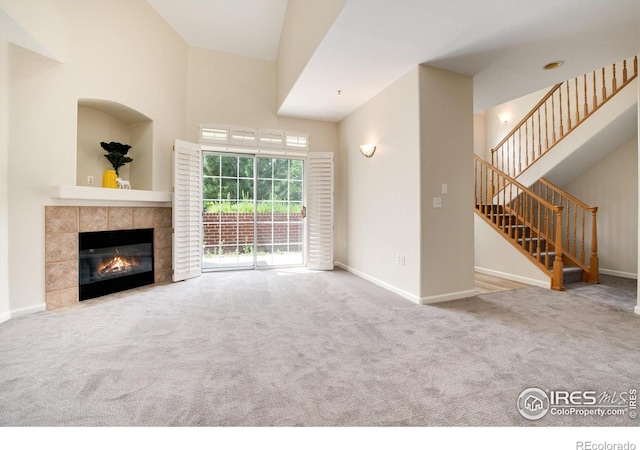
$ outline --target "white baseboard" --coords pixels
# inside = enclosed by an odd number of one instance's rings
[[[484,274],[498,277],[522,283],[547,289],[550,289],[550,281],[543,281],[530,278],[507,273],[475,266],[474,269],[476,272]]]
[[[640,305],[636,306],[634,309],[634,313],[638,315],[640,315]]]
[[[624,278],[634,279],[638,279],[638,277],[637,273],[632,273],[613,270],[608,269],[600,268],[599,273],[607,275],[619,277]]]
[[[8,312],[1,315],[0,316],[0,323],[2,323],[9,320],[11,318],[11,314],[12,313]]]
[[[426,297],[422,297],[420,300],[420,305],[427,305],[444,302],[456,300],[473,297],[477,295],[475,290],[469,290],[465,291],[461,291],[452,293]]]
[[[417,304],[420,304],[420,298],[408,292],[398,288],[388,283],[382,281],[376,278],[359,271],[339,262],[335,262],[335,265],[343,269],[377,285],[397,294],[398,295]]]
[[[43,303],[44,304],[28,307],[13,310],[8,314],[10,314],[10,318],[14,318],[38,312],[45,311],[47,306]]]
[[[424,305],[449,301],[472,297],[477,293],[473,290],[463,291],[439,295],[419,298],[415,295],[394,286],[339,262],[335,262],[335,265],[375,284],[399,295],[400,296],[417,304]]]

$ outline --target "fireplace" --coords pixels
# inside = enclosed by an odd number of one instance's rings
[[[136,229],[115,231],[85,232],[79,234],[79,301],[85,300],[154,283],[154,229]]]

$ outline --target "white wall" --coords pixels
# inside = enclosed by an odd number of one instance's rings
[[[8,56],[9,46],[7,42],[0,38],[0,323],[10,318],[9,286],[9,268],[8,251],[9,245],[8,222],[8,154],[10,138],[9,111],[10,113],[8,75],[9,77],[9,60]]]
[[[336,164],[336,260],[349,268],[416,301],[420,299],[420,185],[419,90],[418,69],[414,68],[379,94],[339,123],[339,152]],[[359,146],[368,143],[376,144],[377,148],[373,157],[367,158],[360,153]],[[405,266],[395,263],[395,255],[405,256]]]
[[[276,116],[276,63],[243,56],[195,48],[189,48],[189,55],[187,92],[188,92],[186,121],[188,139],[194,142],[198,142],[198,123],[207,123],[233,125],[257,128],[285,130],[310,134],[310,150],[315,151],[335,151],[337,147],[337,124],[328,122],[280,117]]]
[[[471,77],[425,66],[419,66],[420,96],[420,192],[421,228],[420,232],[421,252],[421,303],[429,303],[466,297],[474,295],[474,237],[473,206],[474,202],[473,167],[474,140],[473,135],[473,85]],[[434,208],[434,198],[442,198],[442,208]],[[447,184],[447,194],[443,193],[443,184]]]
[[[638,139],[634,138],[585,171],[575,179],[563,187],[566,191],[587,204],[598,207],[598,250],[601,273],[633,278],[637,278],[638,208]]]
[[[12,315],[40,309],[44,307],[44,205],[65,203],[49,198],[47,187],[55,185],[74,185],[76,181],[76,138],[78,99],[102,99],[117,102],[140,112],[154,121],[153,189],[167,191],[171,188],[172,145],[175,138],[185,138],[184,115],[186,101],[187,45],[145,1],[93,1],[89,2],[50,2],[60,13],[69,37],[69,55],[64,64],[12,45],[9,50],[10,76],[9,82],[10,108],[9,126],[11,133],[8,158],[9,202],[9,292]],[[25,2],[29,8],[37,9],[40,2]]]

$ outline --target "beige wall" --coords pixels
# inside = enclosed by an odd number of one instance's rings
[[[484,130],[478,128],[476,133],[481,133],[475,139],[484,138],[484,153],[479,152],[476,148],[476,153],[487,160],[491,157],[490,150],[494,147],[520,122],[551,88],[550,87],[518,98],[508,102],[498,105],[476,114],[476,116],[480,115],[484,115]],[[498,116],[503,114],[508,114],[509,118],[508,122],[504,123]]]
[[[84,111],[78,117],[78,99],[93,99],[119,103],[153,120],[153,127],[129,126],[129,138],[153,149],[144,156],[131,154],[135,161],[128,166],[132,180],[143,180],[144,188],[162,191],[170,191],[172,174],[172,146],[176,138],[196,140],[198,122],[209,122],[295,131],[311,134],[311,150],[334,151],[337,147],[337,125],[332,123],[283,118],[275,116],[276,63],[189,48],[184,42],[144,0],[116,2],[97,0],[89,2],[45,2],[59,11],[69,37],[67,62],[60,63],[28,50],[10,44],[3,46],[2,75],[7,67],[9,98],[3,96],[1,107],[10,111],[8,125],[11,132],[10,149],[0,141],[0,157],[7,159],[10,189],[7,195],[7,225],[0,221],[0,238],[8,242],[0,259],[0,281],[7,280],[6,296],[0,291],[0,320],[4,314],[3,305],[7,303],[12,315],[41,309],[44,305],[44,205],[69,205],[67,200],[52,199],[47,195],[49,186],[84,184],[87,176],[77,169],[77,141],[89,139],[81,130],[78,137],[78,122],[101,113]],[[124,139],[124,126],[116,126],[110,135]],[[102,183],[100,174],[94,174],[96,184]],[[2,261],[11,261],[11,269],[4,267]],[[4,208],[3,195],[0,190],[0,208]],[[28,7],[38,8],[38,1]]]
[[[634,138],[585,171],[562,188],[585,203],[598,207],[598,252],[600,260],[600,269],[602,273],[633,278],[637,278],[638,242],[638,138]]]
[[[350,269],[394,290],[417,302],[420,296],[420,273],[421,267],[420,244],[419,99],[418,69],[414,68],[341,122],[339,126],[339,151],[336,163],[336,259]],[[377,148],[373,157],[367,158],[360,153],[359,146],[368,143],[376,144]],[[405,256],[405,266],[395,263],[395,255]]]
[[[638,136],[640,137],[640,83],[637,83],[636,92],[637,104],[637,124]],[[637,294],[636,307],[634,308],[634,312],[640,315],[640,283],[637,286]],[[640,153],[640,139],[638,139],[637,144],[637,152]],[[638,266],[640,266],[640,247],[638,247]],[[638,223],[640,223],[640,205],[638,208]],[[637,188],[640,189],[640,181]],[[640,167],[638,170],[640,174]],[[640,194],[639,196],[639,202],[640,200]]]
[[[2,29],[2,34],[8,36],[9,41],[59,62],[66,62],[69,57],[69,36],[64,18],[51,0],[32,0],[28,2],[23,0],[0,0],[1,13],[6,20],[3,24],[7,29]]]
[[[474,215],[475,238],[474,242],[475,262],[475,271],[544,288],[550,288],[550,277],[540,269],[525,256],[510,242],[476,214]]]
[[[69,53],[65,63],[59,63],[25,49],[10,45],[9,58],[10,147],[8,154],[9,191],[8,198],[9,259],[11,266],[8,276],[10,307],[13,314],[41,309],[44,305],[44,206],[65,203],[48,197],[48,186],[76,184],[76,142],[78,99],[102,99],[117,102],[142,113],[154,121],[152,178],[154,190],[169,191],[171,186],[172,145],[175,138],[185,138],[184,115],[186,101],[187,45],[145,1],[94,1],[89,2],[50,2],[60,13],[69,37]],[[29,3],[29,8],[38,8],[38,2]]]
[[[8,154],[10,134],[9,118],[10,108],[8,96],[9,90],[8,79],[9,73],[9,60],[8,56],[9,48],[9,44],[0,38],[0,323],[10,318],[9,284],[9,268],[8,251],[9,245],[8,222]]]
[[[277,60],[277,75],[276,104],[279,109],[307,64],[319,44],[345,4],[347,0],[322,0],[324,1],[289,0],[282,30]]]
[[[113,167],[105,157],[106,153],[100,146],[100,142],[118,142],[130,145],[130,128],[128,124],[106,113],[89,108],[79,107],[77,122],[77,176],[76,185],[81,186],[89,186],[87,179],[89,175],[94,177],[94,187],[101,187],[103,171]],[[129,173],[129,163],[119,169],[119,176],[126,180],[130,180]],[[133,161],[137,163],[136,157]],[[132,154],[131,157],[137,156]]]
[[[207,123],[233,125],[267,129],[276,129],[310,134],[310,150],[315,151],[335,151],[337,147],[337,127],[335,123],[279,117],[276,116],[275,92],[276,86],[276,63],[237,55],[195,48],[189,48],[187,95],[187,139],[194,142],[198,142],[198,123]]]
[[[468,77],[424,66],[417,66],[341,122],[339,130],[340,148],[337,166],[336,253],[338,261],[350,269],[417,302],[430,303],[474,295],[473,262],[473,188],[472,161],[474,141],[473,132],[472,79]],[[359,144],[372,143],[377,146],[376,154],[368,159],[359,153]],[[433,209],[433,197],[442,198],[442,208]],[[396,254],[404,258],[405,265],[397,264]],[[447,184],[447,194],[442,193],[442,184]]]
[[[420,158],[421,262],[421,302],[426,303],[466,297],[474,295],[474,288],[473,157],[473,86],[471,77],[425,66],[419,66],[420,106]],[[433,208],[433,198],[442,198],[442,208]],[[447,194],[442,193],[442,184],[447,184]]]

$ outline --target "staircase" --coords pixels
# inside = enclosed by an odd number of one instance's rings
[[[610,99],[637,77],[638,69],[637,56],[611,66],[556,85],[542,99],[491,152],[491,163],[475,155],[474,161],[475,183],[475,212],[506,239],[535,265],[550,277],[550,289],[563,290],[564,285],[579,281],[599,283],[597,245],[597,208],[585,204],[543,178],[529,187],[518,182],[518,177],[581,124]]]

